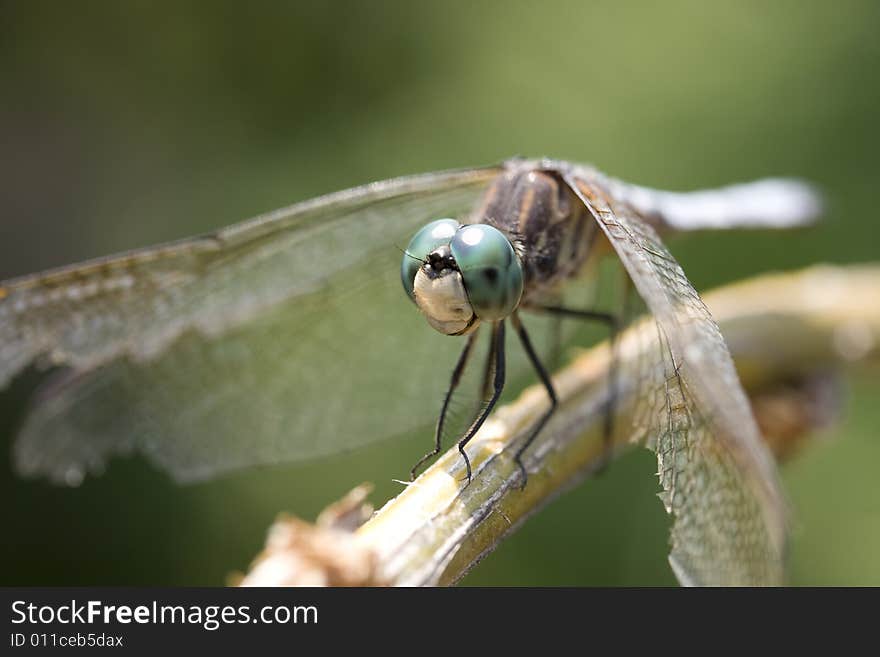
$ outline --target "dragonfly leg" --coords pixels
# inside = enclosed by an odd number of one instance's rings
[[[415,479],[418,471],[423,464],[441,452],[441,443],[444,423],[452,396],[459,383],[464,372],[478,334],[479,328],[468,336],[466,343],[459,357],[452,374],[450,384],[447,390],[435,430],[435,442],[433,450],[424,455],[411,469],[411,481]]]
[[[522,455],[532,443],[557,407],[558,400],[550,377],[535,352],[527,332],[519,319],[518,313],[514,312],[511,318],[524,349],[529,359],[546,389],[551,402],[550,406],[532,428],[529,436],[521,447],[517,450],[514,459],[522,474],[522,483],[520,488],[524,489],[528,478],[526,469],[522,461]]]
[[[558,306],[537,306],[529,309],[534,311],[543,312],[559,317],[568,317],[586,320],[598,321],[607,325],[609,332],[609,340],[612,354],[608,374],[608,399],[603,409],[603,455],[598,471],[603,471],[610,459],[614,430],[614,418],[618,396],[618,336],[622,323],[620,317],[612,313],[589,310],[581,310]]]
[[[471,425],[465,435],[458,443],[458,449],[465,463],[467,474],[467,485],[472,481],[472,471],[469,459],[465,451],[466,446],[480,428],[500,397],[505,383],[505,327],[503,319],[495,324],[490,345],[490,354],[494,354],[494,367],[493,390],[491,398],[478,416]]]
[[[483,370],[483,379],[481,384],[480,403],[474,415],[474,420],[479,413],[482,407],[482,403],[490,397],[493,385],[495,357],[494,350],[490,348],[487,350],[485,363]]]

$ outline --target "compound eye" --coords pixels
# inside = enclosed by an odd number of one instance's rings
[[[460,271],[468,298],[476,316],[483,320],[497,320],[505,318],[518,306],[523,290],[523,273],[520,261],[507,237],[496,228],[483,224],[462,226],[455,234],[450,243],[450,248]]]
[[[432,221],[420,229],[409,242],[401,264],[401,281],[408,296],[414,301],[414,280],[417,272],[429,255],[438,248],[449,243],[461,226],[458,221],[448,218]]]

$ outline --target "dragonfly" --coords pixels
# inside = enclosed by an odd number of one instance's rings
[[[675,516],[672,563],[681,581],[706,582],[719,561],[772,580],[785,549],[785,505],[772,458],[761,438],[718,326],[659,235],[707,229],[796,227],[813,221],[821,210],[817,193],[799,180],[776,178],[693,192],[660,191],[614,179],[591,166],[557,160],[513,158],[496,165],[423,174],[377,182],[306,201],[207,234],[0,282],[0,389],[31,367],[47,373],[29,404],[13,445],[13,463],[18,473],[72,486],[101,471],[114,456],[141,454],[180,483],[205,480],[235,469],[322,457],[419,429],[437,417],[433,449],[417,465],[439,452],[449,402],[483,328],[490,334],[483,378],[484,403],[459,439],[459,450],[471,476],[466,446],[501,395],[507,373],[530,366],[547,391],[547,412],[515,457],[525,486],[528,473],[522,456],[554,410],[553,383],[520,314],[530,311],[602,320],[613,338],[621,319],[612,313],[561,305],[560,299],[599,259],[616,257],[657,326],[660,346],[645,366],[664,375],[643,377],[648,411],[631,427],[617,427],[656,451],[665,505]],[[511,323],[526,359],[506,359],[505,325]]]

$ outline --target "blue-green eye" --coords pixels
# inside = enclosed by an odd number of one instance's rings
[[[414,300],[413,284],[416,274],[424,261],[430,253],[444,244],[448,244],[460,227],[459,221],[447,218],[433,221],[418,231],[408,244],[401,265],[401,278],[403,286],[408,296]]]
[[[463,227],[456,232],[449,245],[462,277],[469,301],[476,316],[484,320],[498,320],[506,317],[518,306],[523,288],[523,274],[521,265],[510,242],[505,235],[493,227],[483,224],[476,224]]]

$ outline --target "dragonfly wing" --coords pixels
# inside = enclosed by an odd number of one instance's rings
[[[310,201],[201,237],[11,281],[0,286],[0,386],[33,361],[59,367],[37,394],[14,446],[14,458],[19,472],[74,484],[88,472],[100,471],[111,454],[141,452],[182,481],[207,478],[223,471],[251,465],[303,459],[336,452],[416,427],[433,415],[445,382],[419,371],[447,355],[451,364],[458,344],[428,330],[399,287],[400,250],[417,228],[435,217],[467,214],[498,170],[489,168],[411,177],[377,183]]]
[[[628,206],[614,199],[593,181],[572,171],[565,174],[568,183],[593,213],[657,323],[659,349],[641,367],[643,405],[637,415],[634,439],[642,439],[657,453],[663,503],[674,518],[670,560],[681,582],[691,584],[776,584],[782,581],[786,529],[785,506],[773,459],[763,443],[720,330],[682,270],[660,240],[653,228]]]

